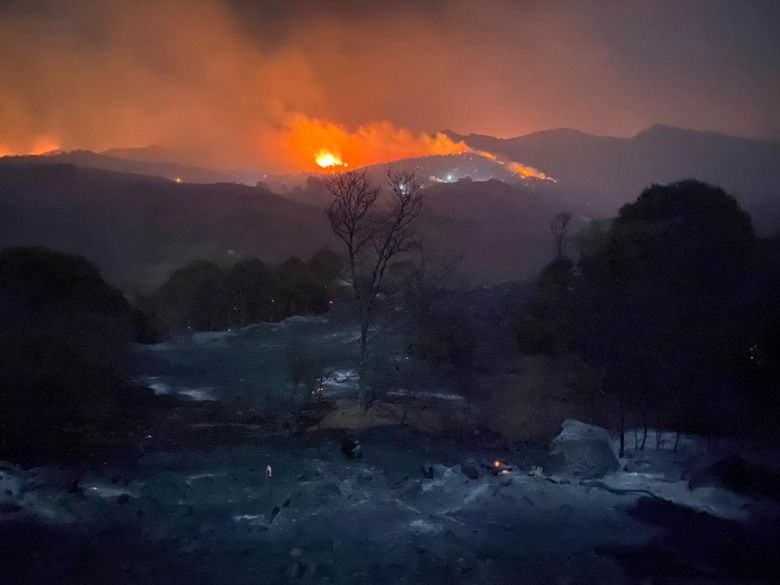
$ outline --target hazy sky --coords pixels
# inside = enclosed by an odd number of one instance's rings
[[[780,140],[780,2],[775,0],[629,1],[420,0],[395,2],[287,0],[0,0],[0,151],[38,151],[48,144],[93,148],[158,143],[184,149],[214,164],[293,163],[277,146],[290,132],[291,120],[309,119],[380,140],[383,132],[453,130],[510,136],[554,127],[571,127],[594,133],[627,136],[657,122],[697,129],[712,129],[745,136]]]

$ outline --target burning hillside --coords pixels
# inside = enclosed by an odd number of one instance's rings
[[[444,133],[415,133],[409,130],[397,127],[387,121],[373,122],[351,130],[340,124],[295,113],[284,127],[280,141],[283,148],[276,156],[284,156],[286,165],[298,171],[329,171],[363,167],[403,160],[431,156],[473,154],[490,160],[503,167],[510,174],[523,179],[555,181],[544,173],[532,167],[500,157],[490,152],[472,149],[462,141],[454,141]]]
[[[353,130],[339,123],[295,113],[284,116],[287,122],[279,124],[275,133],[262,135],[253,147],[254,166],[284,173],[330,172],[385,164],[398,161],[428,157],[442,157],[467,155],[480,158],[500,168],[488,178],[512,178],[545,181],[555,181],[544,172],[485,150],[474,149],[462,141],[453,139],[443,132],[429,133],[417,133],[397,126],[387,121],[370,122]],[[0,156],[15,154],[43,154],[62,148],[59,141],[47,136],[28,144],[0,145]],[[478,179],[478,171],[468,172],[452,168],[430,177],[432,181],[450,182],[466,176]],[[186,152],[181,152],[183,163],[188,160]]]

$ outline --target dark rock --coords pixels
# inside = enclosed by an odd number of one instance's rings
[[[350,433],[342,437],[341,448],[342,453],[347,457],[351,459],[358,459],[362,457],[362,448],[359,440]]]
[[[703,466],[693,472],[688,483],[690,489],[707,486],[723,488],[740,493],[760,496],[775,500],[780,500],[780,473],[748,461],[736,454],[731,454],[711,464]]]
[[[280,512],[280,508],[278,507],[274,507],[271,511],[270,516],[268,522],[268,524],[272,524],[275,519],[279,513]]]
[[[426,462],[421,466],[421,470],[423,475],[426,479],[433,479],[434,477],[434,471],[433,466],[429,463]]]
[[[613,448],[611,439],[607,430],[600,427],[569,419],[563,423],[561,432],[552,440],[543,468],[546,474],[571,475],[584,478],[600,478],[609,472],[616,471],[619,467],[619,462]]]
[[[461,467],[461,472],[465,475],[470,479],[474,480],[478,478],[480,474],[478,466],[474,463],[470,462],[468,463],[464,463]]]

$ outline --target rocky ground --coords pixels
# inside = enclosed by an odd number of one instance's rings
[[[551,460],[543,448],[466,448],[398,426],[362,430],[363,458],[349,461],[342,453],[339,435],[332,432],[238,442],[215,449],[187,449],[151,452],[131,465],[105,467],[97,470],[3,467],[0,518],[0,574],[7,583],[255,584],[260,583],[599,583],[776,583],[780,577],[776,552],[780,543],[777,506],[762,486],[724,485],[704,476],[691,490],[692,445],[684,443],[677,455],[669,450],[636,452],[603,477],[587,477],[590,460],[573,475],[544,465]]]

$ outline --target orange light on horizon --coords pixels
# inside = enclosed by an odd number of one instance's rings
[[[57,138],[50,136],[43,136],[34,140],[26,146],[21,146],[18,144],[14,147],[7,144],[0,144],[0,157],[9,156],[43,155],[52,152],[57,151],[61,149],[61,143]]]
[[[322,149],[315,154],[315,161],[318,166],[324,169],[340,166],[346,167],[348,165],[342,161],[341,157],[334,153],[328,150]]]
[[[462,141],[456,141],[444,133],[417,133],[397,126],[387,121],[374,121],[352,129],[330,120],[307,116],[301,113],[296,113],[289,116],[278,138],[280,148],[275,149],[273,155],[289,172],[300,172],[315,169],[332,171],[341,168],[359,168],[411,158],[430,156],[455,155],[471,153],[494,162],[520,178],[555,182],[552,178],[532,167],[513,161],[494,153],[472,148]]]
[[[61,145],[58,139],[49,136],[45,136],[35,140],[32,145],[32,148],[29,154],[40,155],[61,149]]]

